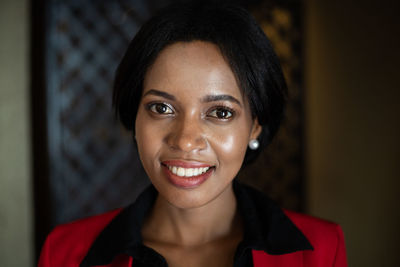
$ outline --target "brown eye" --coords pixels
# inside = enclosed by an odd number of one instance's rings
[[[229,110],[230,109],[219,107],[221,108],[217,108],[211,111],[208,116],[223,120],[227,120],[231,118],[233,115],[233,111]]]
[[[162,103],[152,103],[154,104],[150,104],[149,109],[151,111],[158,114],[173,114],[173,110],[172,109],[169,105]]]

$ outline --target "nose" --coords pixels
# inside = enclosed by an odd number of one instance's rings
[[[179,150],[185,152],[195,152],[203,150],[207,147],[207,143],[200,119],[187,117],[185,118],[176,119],[172,124],[170,128],[170,132],[167,137],[167,143],[172,149]]]

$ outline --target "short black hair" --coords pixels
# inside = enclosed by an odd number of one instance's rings
[[[218,46],[222,54],[229,64],[243,93],[247,96],[253,117],[257,117],[258,121],[262,127],[262,131],[258,139],[261,147],[257,150],[247,150],[244,162],[246,164],[254,160],[263,148],[269,144],[279,128],[283,116],[287,93],[287,87],[279,61],[268,38],[251,15],[244,9],[236,5],[226,3],[220,4],[205,2],[198,2],[194,3],[176,4],[164,8],[142,26],[129,45],[127,50],[117,69],[113,91],[113,104],[116,114],[126,129],[134,131],[134,127],[137,113],[142,94],[144,77],[148,69],[154,62],[159,53],[166,47],[177,42],[203,41],[210,42]]]

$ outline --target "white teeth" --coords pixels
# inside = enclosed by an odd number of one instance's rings
[[[185,176],[189,177],[193,176],[193,168],[189,168],[185,170]]]
[[[204,173],[209,170],[210,167],[191,168],[186,168],[174,166],[168,166],[169,170],[174,174],[178,176],[183,177],[183,176],[188,177],[197,176]]]
[[[179,176],[184,176],[185,175],[185,171],[184,168],[180,167],[178,167],[177,174]]]

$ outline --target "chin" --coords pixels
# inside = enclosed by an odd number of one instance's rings
[[[224,185],[219,184],[219,185],[212,183],[212,178],[196,188],[180,188],[170,183],[161,183],[157,185],[153,183],[159,193],[160,197],[166,201],[171,205],[179,209],[190,209],[199,208],[204,206],[208,204],[214,200],[219,198],[229,187],[231,181]]]
[[[211,201],[215,198],[212,193],[210,195],[210,190],[198,188],[186,189],[178,188],[172,185],[162,186],[160,189],[156,187],[159,193],[159,195],[171,205],[177,208],[182,209],[190,209],[202,207]]]

